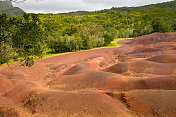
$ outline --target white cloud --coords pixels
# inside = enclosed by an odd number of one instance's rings
[[[139,6],[149,4],[159,3],[162,2],[166,2],[167,0],[39,0],[38,2],[35,0],[28,0],[23,3],[18,4],[14,3],[14,6],[17,6],[21,8],[25,11],[27,12],[42,13],[50,13],[67,12],[81,10],[87,10],[89,11],[105,9],[110,8],[114,6],[116,7],[129,6]],[[172,0],[169,0],[170,1]]]

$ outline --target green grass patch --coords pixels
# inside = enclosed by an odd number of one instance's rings
[[[41,59],[37,59],[39,60],[52,57],[55,56],[67,54],[71,53],[75,53],[74,52],[70,52],[58,53],[46,52],[46,53]]]
[[[10,60],[8,64],[6,63],[1,64],[0,66],[10,65],[11,64],[16,63],[12,60]]]
[[[117,44],[118,41],[126,39],[124,38],[115,38],[117,39],[113,39],[115,40],[111,42],[112,43],[106,46],[105,47],[105,48],[109,48],[120,47],[122,45]],[[132,38],[125,38],[128,39],[134,39]]]

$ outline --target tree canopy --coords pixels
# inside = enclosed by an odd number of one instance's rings
[[[3,14],[1,15],[0,16],[0,59],[0,63],[7,63],[11,60],[18,61],[24,61],[26,62],[22,65],[30,66],[34,64],[34,59],[37,57],[42,57],[43,50],[42,48],[44,36],[43,38],[43,31],[40,26],[40,22],[37,14],[24,14],[23,17],[18,19],[14,17],[9,18],[7,15]]]

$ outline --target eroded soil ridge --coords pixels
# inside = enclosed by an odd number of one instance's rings
[[[163,117],[176,117],[176,58],[176,33],[155,33],[149,35],[143,36],[133,39],[122,40],[122,41],[117,42],[123,46],[116,48],[105,48],[88,51],[72,53],[53,57],[37,61],[35,65],[29,68],[25,67],[21,67],[19,63],[10,65],[10,69],[8,66],[0,67],[0,117],[54,117],[58,116],[71,117],[136,117],[150,117],[154,116]]]

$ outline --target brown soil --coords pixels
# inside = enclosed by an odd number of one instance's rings
[[[122,46],[118,48],[105,48],[81,52],[77,52],[53,57],[37,61],[35,65],[29,68],[20,66],[20,63],[13,64],[9,66],[0,67],[0,117],[54,117],[58,116],[69,117],[133,117],[150,117],[154,116],[163,117],[167,116],[172,117],[176,116],[176,56],[176,33],[155,33],[148,35],[139,37],[135,39],[118,41]]]

